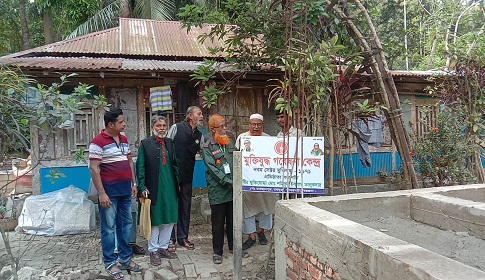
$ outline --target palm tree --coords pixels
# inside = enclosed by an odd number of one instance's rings
[[[119,16],[123,17],[142,18],[158,20],[174,20],[177,18],[176,14],[180,8],[188,4],[194,4],[199,6],[210,5],[220,5],[220,0],[177,0],[173,1],[169,0],[112,0],[94,16],[74,30],[67,38],[72,38],[89,33],[114,27],[118,25],[117,19]]]

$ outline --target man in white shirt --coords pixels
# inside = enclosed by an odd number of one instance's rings
[[[277,122],[281,129],[281,130],[282,131],[278,132],[277,137],[282,138],[286,136],[295,137],[297,136],[300,137],[304,136],[302,130],[294,127],[290,124],[290,118],[288,114],[284,111],[282,112],[276,111],[276,118]]]
[[[268,241],[264,233],[265,230],[270,230],[272,227],[272,216],[274,213],[275,204],[278,198],[276,194],[270,193],[243,192],[243,210],[244,214],[243,227],[243,233],[248,235],[248,239],[242,244],[242,249],[246,250],[253,246],[256,242],[256,236],[258,236],[259,243],[262,245],[266,245]],[[241,144],[241,136],[270,136],[263,132],[264,127],[263,116],[260,114],[254,114],[250,116],[248,125],[250,130],[239,135],[236,141],[236,148],[240,150],[252,150],[250,146],[250,141],[246,140]],[[258,227],[256,227],[256,216],[258,216]]]

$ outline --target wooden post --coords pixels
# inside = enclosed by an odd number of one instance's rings
[[[242,152],[236,150],[233,155],[233,212],[233,237],[234,241],[233,248],[233,280],[242,280],[242,219],[243,215],[242,202]]]

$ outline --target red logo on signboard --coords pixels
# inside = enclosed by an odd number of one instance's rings
[[[274,148],[276,153],[280,155],[287,153],[288,149],[288,144],[286,142],[282,141],[278,141],[275,145]]]

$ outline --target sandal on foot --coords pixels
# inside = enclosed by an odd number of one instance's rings
[[[144,269],[142,267],[133,261],[131,260],[130,262],[122,264],[120,263],[119,269],[127,270],[133,272],[140,272]]]
[[[137,244],[130,244],[130,245],[132,248],[133,254],[141,255],[145,255],[146,252],[145,249]]]
[[[215,254],[213,256],[213,260],[214,264],[221,264],[223,260],[222,256]]]
[[[181,239],[183,240],[179,240],[178,243],[180,246],[184,247],[189,250],[191,250],[195,249],[195,248],[194,244],[189,241],[186,239]]]
[[[257,234],[259,242],[262,245],[267,245],[268,243],[268,241],[264,233],[265,232],[258,232]]]
[[[173,253],[176,251],[176,244],[175,240],[171,240],[169,241],[168,250]]]
[[[177,258],[177,254],[173,252],[171,252],[167,249],[158,248],[157,252],[161,259],[162,258],[173,259]]]
[[[116,263],[113,263],[105,267],[105,269],[108,274],[111,278],[111,279],[116,280],[123,280],[124,278],[124,276],[121,270],[116,265]],[[112,271],[113,267],[116,267],[116,270]]]
[[[249,237],[242,245],[242,250],[246,250],[253,246],[256,242],[256,240],[254,240]]]

